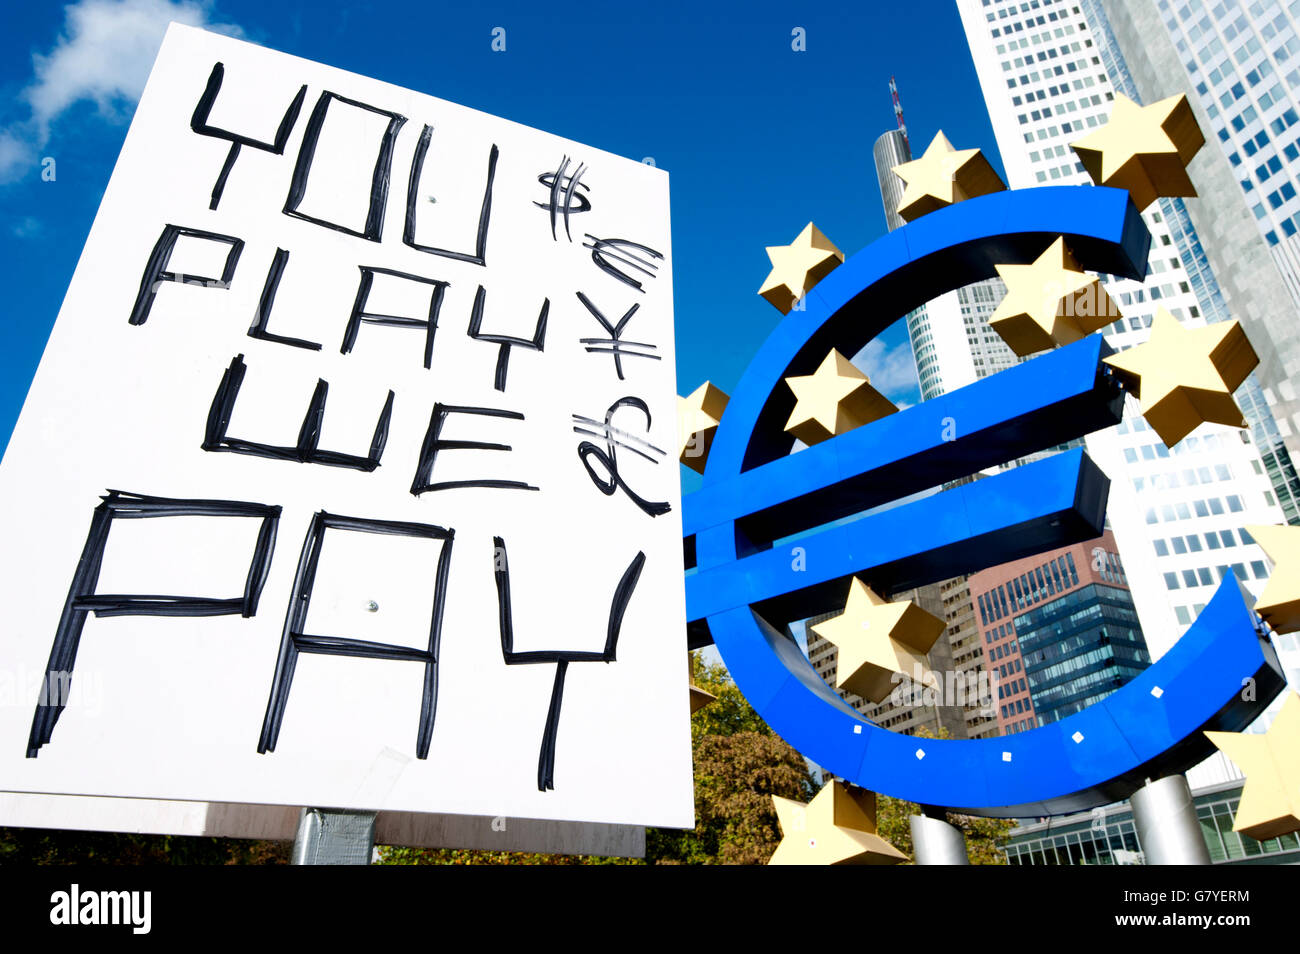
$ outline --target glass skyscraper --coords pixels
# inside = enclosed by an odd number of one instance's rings
[[[1099,538],[996,566],[971,575],[968,583],[983,637],[986,669],[996,677],[998,726],[1001,734],[1013,734],[1068,717],[1105,698],[1144,670],[1151,661],[1111,532]]]
[[[1237,174],[1241,194],[1266,241],[1273,248],[1293,294],[1300,300],[1300,196],[1296,186],[1300,163],[1300,33],[1297,29],[1300,2],[1222,0],[1218,2],[1149,0],[1182,60],[1185,87],[1200,100],[1212,125],[1206,132],[1220,146]]]
[[[1153,0],[1081,0],[1081,9],[1096,36],[1102,61],[1121,89],[1143,103],[1185,93],[1209,142],[1190,166],[1200,197],[1192,203],[1173,203],[1192,228],[1193,288],[1201,281],[1213,321],[1228,316],[1241,320],[1260,354],[1261,364],[1240,395],[1264,462],[1289,522],[1300,523],[1300,482],[1293,461],[1300,458],[1300,284],[1300,200],[1294,196],[1300,177],[1300,126],[1296,125],[1300,70],[1293,14],[1300,4],[1217,2],[1171,3]]]
[[[1109,513],[1150,654],[1158,659],[1196,617],[1224,575],[1234,574],[1258,594],[1270,571],[1264,554],[1239,528],[1251,523],[1280,523],[1297,514],[1290,459],[1257,381],[1250,381],[1237,395],[1252,426],[1245,431],[1206,424],[1172,449],[1166,448],[1138,413],[1137,402],[1130,399],[1120,426],[1087,437],[1089,453],[1112,479]],[[1086,0],[957,0],[957,5],[1011,188],[1091,183],[1069,144],[1106,123],[1116,91],[1142,101],[1121,51],[1106,30],[1094,27],[1085,12]],[[1187,327],[1235,317],[1183,199],[1160,199],[1142,214],[1153,239],[1145,282],[1102,277],[1124,316],[1104,331],[1108,343],[1120,350],[1145,342],[1155,309],[1162,306]],[[1295,658],[1284,660],[1293,681],[1300,678]],[[1265,352],[1269,344],[1255,336],[1258,351]],[[1214,781],[1207,773],[1198,783]]]

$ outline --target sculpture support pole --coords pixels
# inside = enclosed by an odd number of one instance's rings
[[[917,865],[969,865],[963,831],[947,821],[945,809],[929,806],[922,806],[924,815],[910,815],[910,826],[914,850],[914,860]]]
[[[1209,865],[1211,860],[1201,832],[1192,795],[1185,775],[1177,774],[1148,782],[1131,796],[1130,800],[1136,834],[1148,865]]]
[[[292,853],[292,863],[296,865],[369,865],[373,851],[376,812],[367,812],[304,808],[301,815]]]

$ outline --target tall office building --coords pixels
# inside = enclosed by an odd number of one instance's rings
[[[1260,592],[1269,574],[1267,557],[1239,528],[1252,523],[1281,524],[1297,505],[1282,467],[1269,465],[1285,447],[1269,442],[1269,430],[1277,431],[1255,376],[1237,394],[1251,427],[1244,431],[1208,424],[1168,450],[1138,413],[1137,401],[1129,398],[1121,425],[1087,437],[1089,454],[1112,479],[1109,514],[1151,657],[1158,659],[1192,622],[1227,573],[1235,574],[1251,591]],[[1135,98],[1121,52],[1089,23],[1078,0],[956,0],[1010,187],[1091,184],[1069,144],[1107,122],[1116,89]],[[1145,282],[1102,276],[1124,315],[1104,331],[1107,342],[1120,350],[1145,342],[1156,307],[1163,307],[1187,327],[1233,317],[1183,199],[1160,199],[1142,214],[1153,240]],[[1228,761],[1218,756],[1191,777],[1196,785],[1212,784],[1237,774]],[[1283,658],[1290,681],[1300,682],[1300,658]]]
[[[1298,5],[1267,2],[1166,3],[1153,0],[1083,0],[1080,6],[1096,38],[1103,64],[1120,90],[1144,103],[1186,93],[1208,141],[1190,166],[1201,198],[1183,206],[1204,245],[1199,248],[1218,280],[1222,296],[1210,296],[1216,308],[1229,309],[1260,347],[1259,386],[1247,398],[1264,402],[1272,415],[1256,415],[1255,438],[1290,522],[1300,521],[1293,503],[1300,493],[1294,460],[1300,460],[1300,336],[1294,333],[1300,322],[1300,199],[1295,194],[1300,175],[1300,127],[1297,123],[1300,77],[1295,21]]]
[[[925,401],[1017,363],[1019,359],[988,326],[987,319],[1005,293],[1004,285],[997,279],[981,282],[938,296],[905,316],[916,364],[921,395]],[[936,670],[955,673],[954,686],[988,685],[979,678],[984,666],[984,653],[965,576],[936,583],[937,605],[926,607],[948,625],[942,638],[944,659],[931,655],[931,664]],[[896,211],[902,195],[902,183],[891,169],[912,158],[896,88],[891,78],[890,86],[900,127],[882,134],[874,144],[873,153],[887,227],[891,231],[905,224]],[[978,738],[996,734],[996,722],[991,710],[973,693],[963,691],[960,733],[953,732],[956,737]],[[963,328],[962,335],[943,334],[944,329]],[[939,665],[946,660],[950,668]]]
[[[948,621],[949,628],[928,653],[928,664],[942,683],[941,691],[928,693],[911,683],[912,672],[897,685],[895,694],[876,704],[845,690],[837,690],[841,697],[867,719],[891,731],[911,735],[922,729],[937,737],[947,736],[958,740],[997,735],[993,704],[995,687],[982,677],[978,658],[971,667],[972,647],[979,653],[979,629],[964,619],[970,612],[970,602],[962,578],[959,596],[945,599],[944,590],[953,582],[934,584],[891,595],[893,600],[914,600],[921,608]],[[808,620],[805,627],[809,661],[820,677],[834,688],[837,680],[838,649],[812,630],[814,626],[839,614],[827,613]]]
[[[1150,661],[1113,536],[1108,531],[1100,538],[1028,557],[970,575],[970,595],[977,608],[988,668],[998,676],[996,705],[1001,735],[1020,732],[1067,717],[1105,698],[1149,666]]]
[[[1209,0],[1130,0],[1124,3],[1091,1],[1083,10],[1094,30],[1108,34],[1118,46],[1142,93],[1185,92],[1201,107],[1206,135],[1234,169],[1238,187],[1227,195],[1209,197],[1226,202],[1234,194],[1243,201],[1272,254],[1292,294],[1300,301],[1300,196],[1295,185],[1300,176],[1300,41],[1300,3],[1275,0]],[[1144,61],[1160,61],[1162,75],[1145,77]]]
[[[976,282],[935,298],[905,316],[923,398],[927,400],[1018,364],[1021,360],[989,325],[989,319],[1005,294],[1005,286],[998,278]],[[997,644],[989,641],[997,627],[983,628],[976,616],[975,578],[960,577],[940,583],[949,653],[966,686],[975,683],[983,671],[994,707],[967,705],[966,716],[968,738],[1021,731],[1037,723],[1018,647],[1014,658],[998,663],[1017,640],[1004,638],[1013,624],[1009,617],[1002,623]],[[905,223],[897,213],[904,187],[892,168],[913,158],[900,115],[900,129],[887,131],[876,140],[873,152],[887,226],[891,232]],[[1093,672],[1079,672],[1075,658],[1097,655],[1097,645],[1082,646],[1089,638],[1104,639],[1102,629],[1073,635],[1072,645],[1083,647],[1068,660],[1043,664],[1053,682],[1042,690],[1049,695],[1094,696],[1084,690]],[[1084,601],[1069,612],[1100,610],[1104,598],[1093,589],[1051,601],[1053,607]],[[1023,568],[1020,560],[982,573],[985,583],[1017,580]],[[1133,673],[1127,667],[1103,673],[1101,695],[1112,690]],[[1054,617],[1042,621],[1026,639],[1039,639],[1056,622]],[[1059,655],[1055,648],[1038,648],[1037,658]],[[1114,654],[1106,649],[1104,666],[1115,663]],[[1007,461],[999,469],[1016,466],[1020,461]],[[891,79],[891,91],[900,112],[896,90]]]
[[[937,297],[907,314],[906,324],[916,363],[921,397],[926,400],[959,388],[1021,361],[988,325],[988,320],[1005,293],[1005,286],[998,278],[977,282]],[[909,142],[902,128],[882,133],[872,148],[888,230],[892,231],[905,224],[896,211],[903,192],[902,182],[892,168],[913,159]]]
[[[1112,478],[1110,517],[1152,655],[1158,657],[1176,640],[1211,594],[1224,572],[1234,572],[1258,592],[1268,574],[1264,553],[1236,533],[1244,523],[1282,523],[1282,511],[1250,431],[1206,424],[1169,451],[1152,432],[1130,398],[1122,424],[1088,438],[1089,453]],[[1115,91],[1095,36],[1075,0],[957,0],[959,9],[1011,188],[1091,183],[1068,144],[1106,122]],[[1120,350],[1144,342],[1157,305],[1189,326],[1229,317],[1213,298],[1218,282],[1206,263],[1182,200],[1161,199],[1142,215],[1154,238],[1146,282],[1109,278],[1106,288],[1125,315],[1105,330],[1108,343]]]

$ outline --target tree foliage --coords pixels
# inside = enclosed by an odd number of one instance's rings
[[[0,864],[80,865],[276,865],[290,862],[291,842],[244,840],[240,839],[13,828],[0,828]]]
[[[690,717],[693,743],[706,736],[729,736],[741,732],[753,732],[764,735],[773,735],[772,730],[753,708],[740,690],[731,679],[724,665],[705,663],[698,652],[691,654],[693,681],[696,686],[714,695],[716,700]]]
[[[655,828],[647,831],[647,861],[653,863],[718,864],[765,864],[777,847],[781,837],[771,797],[777,795],[801,801],[809,800],[816,787],[806,762],[793,748],[769,731],[765,733],[747,730],[728,735],[704,735],[694,743],[694,758],[696,805],[696,829],[683,832]]]
[[[546,855],[525,851],[485,851],[444,847],[400,847],[393,845],[380,845],[380,864],[641,864],[641,858],[602,858],[597,855]]]
[[[780,842],[780,832],[772,802],[772,794],[807,802],[818,788],[804,758],[770,729],[740,692],[721,664],[706,664],[694,653],[691,662],[695,685],[715,695],[717,700],[691,716],[695,789],[696,827],[692,832],[653,828],[647,831],[647,862],[665,864],[765,864]]]

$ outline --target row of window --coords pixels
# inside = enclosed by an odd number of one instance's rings
[[[1173,455],[1180,456],[1200,450],[1207,452],[1228,449],[1233,438],[1223,433],[1209,433],[1204,435],[1187,437],[1173,449]],[[1153,431],[1151,426],[1140,416],[1126,417],[1119,427],[1118,433]],[[1190,309],[1195,312],[1196,308]]]
[[[1012,716],[1022,714],[1027,712],[1033,715],[1033,709],[1026,699],[1022,698],[1018,698],[1010,702],[1001,706],[1001,713],[1004,720],[1008,719]]]
[[[1032,45],[1038,45],[1051,42],[1055,39],[1061,39],[1075,32],[1075,26],[1067,25],[1063,27],[1058,27],[1054,30],[1046,30],[1040,33],[1018,38],[1010,38],[1008,43],[995,46],[995,53],[1000,56],[1018,49],[1026,49]]]
[[[1023,677],[1008,683],[1003,683],[998,686],[998,698],[1007,698],[1016,694],[1027,691],[1027,686]]]
[[[1059,721],[1101,702],[1141,673],[1147,666],[1120,666],[1112,658],[1085,675],[1076,677],[1046,694],[1038,704],[1039,719],[1044,724]]]
[[[1021,661],[1019,657],[1015,657],[1009,662],[1001,666],[997,667],[1000,678],[1004,679],[1012,675],[1022,671]]]
[[[1231,573],[1244,583],[1249,579],[1245,565],[1240,563],[1230,565],[1220,565],[1213,571],[1208,567],[1181,570],[1181,581],[1178,572],[1167,572],[1163,574],[1167,590],[1176,590],[1183,586],[1190,588],[1215,585]],[[1257,560],[1251,562],[1250,569],[1255,580],[1263,580],[1269,578],[1265,562]]]
[[[1029,682],[1036,699],[1044,689],[1062,688],[1070,693],[1085,686],[1080,679],[1091,671],[1100,671],[1124,663],[1130,664],[1127,669],[1139,671],[1150,663],[1142,636],[1136,629],[1103,626],[1096,631],[1079,636],[1083,645],[1093,647],[1085,652],[1077,653],[1052,665],[1030,671]],[[1058,697],[1064,693],[1055,693]]]
[[[985,635],[985,639],[987,643],[992,644],[996,641],[1013,634],[1013,626],[1009,623],[1004,623],[989,630]]]
[[[1010,604],[1019,610],[1038,602],[1045,597],[1079,584],[1079,578],[1072,551],[1067,553],[1031,570],[987,593],[980,594],[978,601],[982,625],[1013,615]]]
[[[1229,495],[1223,498],[1209,498],[1188,503],[1182,502],[1160,505],[1158,514],[1156,507],[1147,507],[1144,515],[1146,524],[1155,524],[1161,520],[1168,522],[1191,519],[1194,511],[1196,517],[1206,517],[1212,515],[1223,515],[1225,501],[1229,511],[1235,513],[1243,511],[1244,504],[1240,495]]]
[[[1080,822],[1075,830],[1016,841],[1006,847],[1007,863],[1015,865],[1099,865],[1136,863],[1139,846],[1129,810],[1125,810],[1120,819],[1107,825],[1103,814],[1101,824]],[[1289,852],[1300,852],[1300,836],[1294,833],[1259,841],[1232,830],[1239,803],[1238,796],[1196,806],[1198,821],[1212,864]]]
[[[1190,535],[1170,537],[1168,544],[1162,539],[1153,540],[1154,550],[1158,556],[1169,556],[1171,546],[1173,554],[1183,554],[1191,552],[1202,552],[1201,535],[1189,534]],[[1211,550],[1217,550],[1221,548],[1231,548],[1238,545],[1232,529],[1218,531],[1209,531],[1204,534],[1205,548]],[[1238,528],[1235,532],[1240,537],[1241,545],[1249,545],[1253,543],[1253,539],[1244,528]]]
[[[1049,835],[1008,845],[1005,850],[1010,865],[1109,865],[1133,863],[1140,848],[1131,819],[1122,823],[1090,829],[1086,828],[1054,836]]]
[[[1049,118],[1054,114],[1058,116],[1100,105],[1103,97],[1099,94],[1094,94],[1079,99],[1047,105],[1040,110],[1032,110],[1029,115],[1029,121],[1037,121]],[[1029,101],[1047,99],[1047,91],[1040,90],[1035,94],[1033,90],[1025,97]],[[1021,106],[1021,96],[1013,97],[1013,105]],[[1020,119],[1021,124],[1027,122],[1022,115]],[[1035,158],[1031,153],[1031,159]]]
[[[1024,20],[993,28],[991,32],[994,38],[1011,34],[1013,32],[1023,32],[1025,27],[1043,26],[1047,23],[1065,19],[1067,15],[1065,12],[1046,11],[1047,7],[1051,5],[1052,0],[1042,0],[1041,7],[1047,12],[1042,15],[1030,15]],[[1031,3],[1022,3],[1019,10],[1013,5],[987,14],[987,22],[993,23],[1001,19],[1013,18],[1018,14],[1024,15],[1040,8],[1040,0],[1031,0]]]
[[[1149,478],[1141,477],[1132,478],[1135,491],[1141,492],[1148,484],[1152,490],[1159,491],[1209,484],[1216,478],[1220,481],[1230,481],[1232,473],[1228,464],[1215,464],[1213,470],[1213,477],[1209,466],[1185,469],[1180,473],[1176,471],[1154,475]]]
[[[1068,177],[1077,172],[1084,172],[1085,170],[1082,164],[1077,162],[1073,165],[1065,165],[1057,167],[1052,167],[1046,170],[1038,170],[1036,173],[1036,181],[1040,183],[1046,182],[1050,179],[1057,180]]]
[[[1105,619],[1128,623],[1137,623],[1129,591],[1099,583],[1092,583],[1015,617],[1014,624],[1021,647],[1021,652],[1029,657],[1026,664],[1032,666],[1034,659],[1030,650],[1055,651],[1055,643],[1080,631],[1088,621]]]

